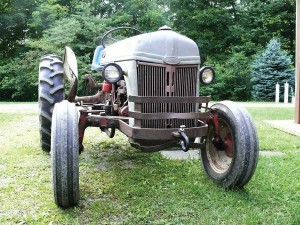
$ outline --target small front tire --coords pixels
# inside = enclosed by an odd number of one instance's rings
[[[71,207],[77,205],[79,200],[79,145],[78,122],[78,112],[74,103],[70,103],[65,100],[56,104],[53,112],[53,116],[51,142],[52,178],[53,176],[53,187],[55,202],[58,206],[65,208]]]
[[[212,105],[212,108],[217,110],[220,129],[220,137],[226,145],[226,149],[219,149],[213,144],[212,140],[214,136],[214,129],[212,125],[209,125],[208,135],[205,139],[205,149],[201,149],[201,158],[204,169],[208,176],[224,188],[241,188],[246,184],[247,184],[252,177],[255,171],[258,159],[258,150],[259,152],[258,139],[256,129],[252,121],[250,116],[246,110],[238,108],[233,102],[226,101]]]

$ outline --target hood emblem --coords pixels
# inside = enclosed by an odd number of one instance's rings
[[[178,57],[174,56],[166,56],[168,57],[164,57],[163,60],[164,63],[172,65],[176,65],[180,63],[180,59]]]

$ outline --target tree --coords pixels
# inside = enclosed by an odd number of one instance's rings
[[[218,78],[213,86],[220,99],[228,98],[233,99],[240,99],[238,87],[242,90],[247,90],[250,83],[246,81],[250,77],[246,73],[249,67],[248,63],[255,54],[263,49],[266,42],[273,37],[279,37],[282,44],[282,48],[294,55],[295,31],[295,1],[289,0],[207,0],[203,1],[187,0],[129,0],[125,1],[113,0],[96,1],[92,0],[0,0],[0,100],[29,100],[26,95],[33,96],[30,100],[36,100],[34,96],[37,91],[37,70],[39,58],[44,54],[49,53],[63,54],[64,45],[68,45],[73,49],[78,58],[80,74],[90,72],[90,64],[95,47],[99,44],[102,34],[111,28],[119,26],[133,26],[144,32],[154,31],[163,25],[168,25],[174,30],[193,39],[199,46],[202,64],[208,64],[204,61],[210,62],[217,67]],[[233,88],[229,86],[230,82],[236,84]],[[246,69],[236,69],[241,65]],[[246,83],[247,88],[238,83]]]
[[[246,56],[252,56],[264,48],[264,45],[273,37],[280,37],[283,49],[287,49],[294,56],[295,26],[295,10],[296,12],[295,3],[297,1],[287,0],[240,0],[240,3],[237,8],[238,14],[238,19],[234,25],[230,29],[235,38],[232,47],[235,51],[241,51],[245,52]]]
[[[64,47],[69,45],[74,51],[77,56],[78,64],[80,75],[91,71],[90,70],[91,56],[93,55],[93,51],[99,42],[99,36],[105,32],[105,20],[91,15],[90,4],[80,2],[77,6],[73,6],[76,11],[75,11],[69,16],[53,22],[42,31],[41,37],[28,37],[25,39],[23,44],[26,49],[26,51],[21,52],[19,56],[16,56],[6,60],[2,59],[0,62],[0,101],[33,101],[37,99],[38,88],[37,84],[38,74],[38,63],[41,56],[50,53],[57,54],[63,57]]]
[[[227,58],[230,47],[233,42],[233,36],[230,27],[232,27],[236,19],[236,1],[228,0],[201,1],[185,0],[173,0],[170,5],[170,9],[173,16],[174,24],[174,29],[194,40],[199,46],[203,63],[207,57],[214,58],[219,61]]]
[[[211,95],[213,98],[213,100],[223,100],[246,101],[251,99],[251,91],[252,87],[250,73],[249,62],[249,58],[242,53],[233,53],[229,59],[222,63],[215,63],[209,60],[205,63],[212,65],[215,70],[216,74],[216,81],[212,84],[207,86],[201,85],[200,90],[202,95]]]
[[[272,38],[263,52],[257,56],[251,66],[251,73],[253,85],[253,89],[252,93],[255,100],[264,101],[275,101],[275,86],[277,81],[281,87],[287,82],[294,88],[294,70],[291,65],[291,58],[286,51],[282,51],[279,41],[275,38]]]
[[[112,27],[123,26],[131,26],[139,29],[145,32],[156,30],[163,25],[170,25],[169,19],[166,13],[165,5],[158,0],[129,0],[121,2],[118,0],[110,0],[108,1],[102,1],[101,3],[97,3],[100,5],[100,10],[98,10],[101,14],[103,18],[109,18],[111,23],[107,24]]]
[[[54,0],[48,0],[41,3],[35,8],[31,14],[31,18],[28,22],[28,33],[30,38],[41,38],[44,30],[45,30],[55,23],[57,21],[63,18],[67,15],[68,11],[68,8],[59,4]]]
[[[13,1],[3,0],[0,4],[0,57],[14,57],[18,50],[18,47],[22,44],[25,39],[28,30],[27,23],[30,17],[30,15],[34,7],[35,7],[36,1],[32,0],[24,1]]]

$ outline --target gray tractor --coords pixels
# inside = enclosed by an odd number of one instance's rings
[[[119,27],[106,32],[103,37],[100,45],[96,48],[92,64],[92,70],[98,71],[105,81],[99,82],[90,75],[83,76],[90,90],[95,90],[95,94],[90,96],[77,96],[78,72],[75,54],[70,48],[66,46],[64,58],[54,55],[46,55],[41,58],[39,69],[39,79],[40,137],[42,149],[51,152],[54,196],[57,205],[64,208],[70,207],[78,204],[79,198],[79,155],[84,149],[83,140],[86,127],[96,127],[113,139],[116,128],[128,137],[130,144],[144,152],[153,152],[178,146],[184,151],[194,148],[199,149],[204,170],[211,179],[224,188],[241,188],[248,183],[253,175],[257,165],[259,148],[256,129],[248,112],[244,109],[237,107],[232,101],[224,101],[210,105],[210,96],[199,96],[201,85],[207,85],[214,80],[215,73],[213,69],[207,66],[200,68],[200,57],[197,44],[192,40],[171,30],[171,28],[164,26],[157,31],[143,34],[133,27]]]

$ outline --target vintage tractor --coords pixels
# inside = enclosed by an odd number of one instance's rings
[[[72,50],[66,46],[64,59],[58,56],[49,54],[42,57],[39,69],[39,87],[40,129],[42,150],[51,151],[54,197],[57,205],[65,208],[78,204],[79,198],[79,154],[84,150],[83,141],[85,129],[89,126],[97,127],[113,139],[116,128],[128,137],[130,144],[144,152],[153,152],[178,146],[184,151],[194,148],[199,149],[204,170],[210,178],[224,188],[242,188],[251,178],[256,168],[259,148],[256,129],[247,111],[238,107],[231,101],[225,101],[211,105],[209,96],[199,96],[199,90],[200,84],[206,85],[213,81],[215,74],[211,67],[200,67],[200,57],[198,47],[194,41],[173,31],[165,25],[157,31],[143,34],[131,27],[120,27],[111,30],[104,34],[100,45],[96,48],[92,64],[92,69],[98,71],[102,74],[104,81],[100,83],[90,75],[84,76],[90,89],[96,91],[96,95],[77,97],[77,84],[78,74],[76,58]],[[114,43],[113,35],[120,37],[129,36]]]

